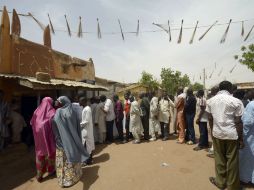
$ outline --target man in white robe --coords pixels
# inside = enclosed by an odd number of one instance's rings
[[[171,107],[174,107],[174,103],[172,101],[168,96],[166,92],[165,93],[164,91],[163,96],[159,102],[159,118],[161,129],[161,136],[163,141],[168,140],[169,138],[169,134],[170,130],[169,128],[171,116]]]
[[[133,143],[136,144],[140,143],[140,137],[143,132],[143,128],[140,116],[141,114],[140,107],[138,103],[132,95],[130,98],[131,103],[130,114],[130,131],[133,135],[134,139]]]
[[[84,108],[82,112],[82,119],[80,124],[81,126],[81,132],[82,142],[85,147],[86,147],[87,151],[90,155],[89,159],[85,162],[88,164],[92,164],[92,152],[95,148],[94,140],[93,129],[92,113],[91,109],[86,98],[85,97],[81,97],[79,100],[81,106],[85,107]]]
[[[101,96],[100,99],[100,103],[97,105],[95,113],[95,127],[98,132],[98,142],[100,143],[104,143],[106,139],[106,114],[103,110],[103,109],[105,105],[106,98],[105,96]]]
[[[94,129],[93,134],[94,132],[94,138],[95,142],[98,142],[98,131],[96,126],[95,128],[95,117],[97,109],[96,109],[98,105],[99,101],[98,103],[98,98],[96,97],[92,97],[90,100],[91,105],[90,105],[92,113],[92,118]]]
[[[150,141],[155,141],[156,139],[156,133],[158,133],[160,125],[158,118],[159,110],[158,99],[159,98],[155,96],[155,93],[152,93],[153,97],[150,102],[150,119],[149,132],[151,136]]]

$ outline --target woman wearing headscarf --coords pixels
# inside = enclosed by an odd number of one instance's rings
[[[56,112],[53,122],[53,127],[55,135],[56,141],[56,172],[58,180],[58,184],[62,187],[67,187],[71,186],[75,184],[81,179],[82,173],[81,163],[83,163],[88,159],[89,155],[85,149],[82,143],[81,136],[81,132],[79,120],[77,115],[73,108],[71,103],[69,99],[65,96],[60,96],[57,101],[60,107]]]
[[[50,175],[55,173],[55,160],[56,146],[53,132],[52,127],[52,120],[55,114],[55,110],[53,106],[53,102],[52,98],[48,97],[44,97],[42,101],[38,108],[35,111],[30,122],[31,126],[32,126],[35,144],[36,163],[37,173],[37,182],[41,182],[43,178],[43,174],[47,171]]]

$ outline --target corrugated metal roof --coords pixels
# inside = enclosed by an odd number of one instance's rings
[[[36,78],[32,77],[28,77],[16,75],[8,74],[0,74],[0,77],[5,78],[18,79],[20,85],[35,89],[54,89],[73,88],[81,88],[90,90],[107,91],[108,91],[108,88],[102,86],[89,84],[87,83],[75,81],[67,80],[55,79],[51,79],[50,82],[38,81]]]
[[[237,87],[237,89],[254,89],[254,82],[247,82],[243,83],[236,83]]]

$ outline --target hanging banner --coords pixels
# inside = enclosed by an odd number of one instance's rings
[[[124,37],[124,36],[121,24],[119,18],[118,21],[121,33],[123,41],[125,40]]]
[[[182,37],[183,23],[183,19],[181,22],[181,27],[178,40],[177,42],[178,44],[181,43]]]
[[[236,67],[237,65],[236,63],[230,71],[230,73],[232,73]]]
[[[161,25],[160,24],[152,23],[154,25],[160,28],[166,32],[167,34],[168,32],[168,30],[166,29]]]
[[[55,34],[55,31],[52,23],[50,17],[48,13],[48,15],[50,27],[52,33]]]
[[[245,39],[243,40],[246,41],[248,39],[254,27],[254,25],[253,25],[250,30]]]
[[[214,69],[211,74],[209,76],[210,80],[214,72]]]
[[[140,35],[139,34],[139,19],[137,25],[136,36]]]
[[[194,39],[194,37],[196,33],[197,28],[199,21],[197,21],[196,25],[194,30],[190,41],[189,44],[192,44]]]
[[[33,18],[34,21],[38,24],[40,28],[44,31],[45,27],[39,20],[37,20],[29,11],[28,15]]]
[[[101,31],[99,23],[99,19],[97,17],[97,35],[98,39],[101,39],[102,38]]]
[[[232,19],[230,19],[229,23],[224,34],[223,35],[221,40],[220,43],[225,43],[226,38],[229,30],[230,25],[232,21]]]
[[[242,21],[242,27],[241,36],[244,36],[244,21]]]
[[[83,18],[79,17],[79,23],[78,32],[77,36],[80,38],[84,37],[83,36],[82,27],[82,19]]]
[[[223,68],[222,68],[219,73],[218,76],[220,76],[222,74]]]
[[[199,41],[203,39],[205,36],[212,28],[218,21],[215,21],[205,32],[199,39]]]
[[[69,36],[71,37],[71,32],[70,27],[68,22],[67,17],[68,16],[64,15],[65,17],[67,28]]]
[[[170,23],[168,19],[168,28],[169,38],[169,42],[171,42],[172,38],[171,40],[171,36]]]

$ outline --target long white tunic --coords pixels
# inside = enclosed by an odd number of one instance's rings
[[[174,103],[169,99],[170,100],[164,100],[164,98],[162,98],[159,103],[159,109],[160,107],[159,111],[160,109],[159,114],[159,121],[165,123],[169,123],[169,119],[171,115],[170,112],[170,107],[174,107]]]
[[[130,132],[135,132],[133,133],[141,134],[143,131],[143,127],[141,121],[140,114],[141,116],[140,107],[137,101],[136,100],[131,103],[130,114]]]
[[[91,154],[91,153],[95,148],[94,140],[93,129],[92,112],[90,107],[88,106],[87,106],[83,109],[82,114],[82,120],[80,125],[81,125],[82,143],[87,146],[86,147],[89,154]]]
[[[90,105],[92,113],[92,116],[93,126],[95,126],[95,122],[96,108],[98,105],[97,103],[94,103]],[[93,130],[94,136],[94,141],[97,142],[98,142],[98,128],[95,127],[93,128],[94,132]]]
[[[153,97],[151,100],[150,105],[150,119],[149,132],[151,135],[155,132],[158,132],[159,131],[159,127],[160,127],[158,118],[159,112],[158,98],[157,97]]]
[[[104,113],[102,109],[104,108],[104,104],[102,101],[101,104],[100,102],[96,108],[95,115],[95,123],[98,124],[98,129],[99,133],[105,133],[106,131],[106,115],[105,111]]]

